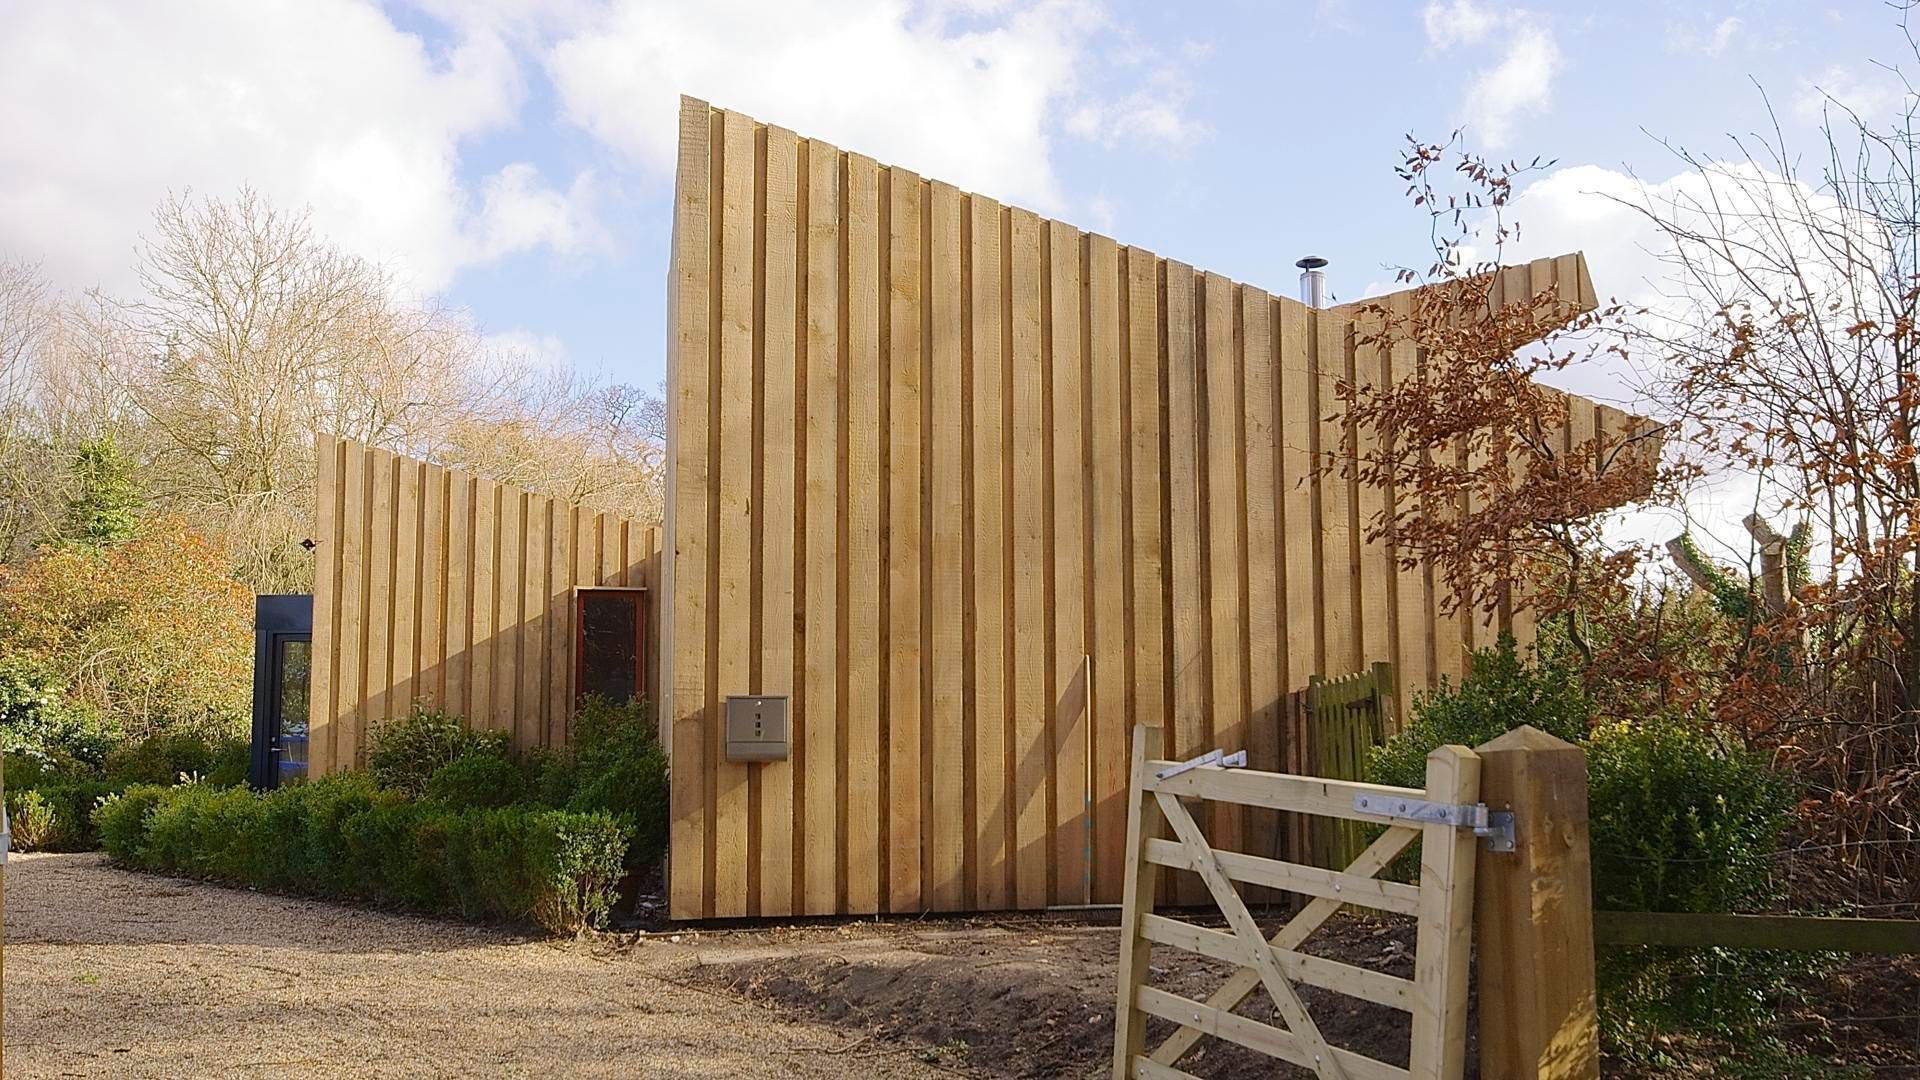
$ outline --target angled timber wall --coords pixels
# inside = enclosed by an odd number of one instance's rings
[[[314,656],[311,693],[310,770],[316,776],[364,764],[368,729],[382,719],[405,714],[415,700],[462,715],[474,727],[509,731],[518,747],[565,744],[573,699],[574,589],[578,586],[644,586],[658,596],[659,529],[357,443],[318,435],[315,545]],[[650,614],[647,692],[657,694],[657,616]]]
[[[1350,445],[1350,427],[1328,417],[1338,378],[1391,379],[1414,361],[1408,349],[1355,349],[1352,307],[1321,311],[691,99],[683,100],[670,289],[668,536],[662,596],[672,761],[671,913],[676,917],[1016,908],[1120,900],[1129,731],[1135,723],[1164,726],[1172,758],[1276,736],[1284,693],[1383,659],[1395,663],[1404,693],[1425,687],[1497,632],[1467,617],[1440,618],[1431,573],[1398,569],[1386,544],[1363,542],[1363,525],[1392,493],[1314,479],[1316,459]],[[791,761],[751,765],[724,761],[718,739],[718,701],[742,693],[791,694],[795,729]],[[1595,303],[1578,255],[1513,268],[1501,284],[1516,297],[1552,286],[1572,308]],[[1623,428],[1627,415],[1576,400],[1568,439]],[[1240,816],[1216,807],[1209,837],[1232,848],[1244,832]]]

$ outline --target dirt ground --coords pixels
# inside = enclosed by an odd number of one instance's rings
[[[92,855],[14,855],[6,871],[5,1066],[8,1077],[99,1076],[460,1076],[829,1077],[841,1080],[939,1075],[902,1046],[881,1046],[827,1025],[782,1019],[687,982],[680,976],[703,955],[727,946],[637,938],[558,943],[501,931],[278,897],[119,870]]]
[[[7,868],[4,1060],[9,1076],[472,1076],[805,1077],[1091,1077],[1105,1075],[1110,1056],[1116,929],[1079,917],[982,917],[610,933],[570,942],[124,871],[96,855],[15,855]],[[1920,1076],[1920,1033],[1909,1014],[1920,961],[1861,957],[1830,975],[1813,1002],[1782,1016],[1801,1051],[1861,1063],[1873,1078]],[[1407,1015],[1303,986],[1301,994],[1329,1042],[1404,1065]],[[1307,951],[1404,977],[1411,974],[1412,928],[1407,923],[1338,916],[1308,942]],[[1222,1080],[1310,1075],[1211,1039],[1180,1062],[1191,1074]],[[1228,969],[1188,954],[1155,948],[1152,983],[1192,998],[1206,998]],[[1700,1067],[1625,1068],[1609,1061],[1606,1076],[1710,1076],[1740,1048],[1705,1044],[1684,1055]],[[1272,1023],[1272,1004],[1256,992],[1239,1012]]]

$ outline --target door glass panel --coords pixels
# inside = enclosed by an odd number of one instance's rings
[[[308,770],[309,693],[312,649],[311,642],[306,640],[280,641],[277,702],[279,710],[277,730],[279,784],[283,784],[305,780]]]
[[[580,695],[596,694],[616,703],[627,703],[638,693],[638,596],[632,592],[582,592],[581,662]]]

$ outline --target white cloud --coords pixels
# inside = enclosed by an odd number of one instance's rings
[[[1553,30],[1524,9],[1499,11],[1464,0],[1443,4],[1435,0],[1422,11],[1422,24],[1431,47],[1440,52],[1499,44],[1499,60],[1474,72],[1468,81],[1459,113],[1476,147],[1497,151],[1510,144],[1518,120],[1525,114],[1544,114],[1552,108],[1554,81],[1563,66],[1562,54]]]
[[[507,41],[481,27],[461,35],[452,49],[437,55],[365,0],[318,0],[289,6],[193,0],[166,5],[21,4],[9,6],[0,46],[0,243],[0,250],[40,261],[62,285],[128,288],[130,253],[152,210],[168,192],[188,189],[222,197],[247,184],[284,208],[310,207],[320,232],[353,252],[391,263],[409,289],[444,289],[460,267],[538,245],[580,243],[593,227],[580,198],[590,186],[579,182],[563,191],[548,187],[529,164],[508,165],[472,192],[459,175],[462,141],[515,122],[523,94],[522,76]]]
[[[1458,45],[1472,45],[1482,42],[1495,27],[1497,20],[1493,13],[1469,0],[1454,0],[1449,4],[1430,2],[1422,12],[1423,26],[1429,42],[1434,48],[1443,50]]]
[[[1698,54],[1711,57],[1721,56],[1729,49],[1745,28],[1743,21],[1735,16],[1728,16],[1719,20],[1709,29],[1703,32],[1690,25],[1675,23],[1669,25],[1666,36],[1666,48],[1672,52]]]
[[[516,329],[485,334],[482,341],[483,353],[491,364],[504,371],[532,371],[546,373],[564,372],[570,369],[571,360],[568,348],[558,336],[537,334],[526,330]]]
[[[777,5],[731,0],[692,5],[662,0],[623,0],[556,41],[545,60],[568,117],[642,167],[662,174],[670,170],[677,143],[677,96],[683,92],[983,193],[1057,213],[1066,202],[1052,167],[1052,130],[1063,120],[1072,133],[1094,138],[1180,141],[1191,136],[1183,85],[1175,74],[1154,75],[1142,85],[1118,93],[1096,92],[1093,84],[1104,65],[1091,40],[1108,22],[1091,0],[920,6],[897,0],[797,0]]]
[[[1795,101],[1795,113],[1807,122],[1817,122],[1831,106],[1850,111],[1872,126],[1896,115],[1912,96],[1899,76],[1883,68],[1869,64],[1853,67],[1835,64],[1828,67],[1817,76],[1803,81]]]

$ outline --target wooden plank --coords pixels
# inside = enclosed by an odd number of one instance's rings
[[[717,623],[716,696],[751,693],[752,608],[751,583],[756,533],[751,502],[754,408],[755,273],[758,224],[754,217],[757,137],[751,119],[727,111],[723,116],[720,188],[722,221],[719,240],[718,429],[712,433],[717,463],[718,518],[713,534],[717,550],[715,616]],[[748,865],[751,858],[748,767],[715,753],[710,759],[713,850],[711,913],[716,918],[748,914]]]
[[[909,912],[923,909],[921,829],[921,735],[922,621],[921,564],[923,537],[921,529],[922,405],[921,183],[916,175],[897,169],[889,170],[890,198],[888,381],[890,399],[887,424],[889,504],[888,539],[888,726],[885,739],[888,758],[888,911]]]
[[[1013,785],[1011,810],[1015,831],[1016,903],[1023,909],[1046,907],[1049,824],[1046,805],[1049,769],[1045,647],[1046,501],[1044,394],[1041,223],[1032,213],[1017,208],[1010,213],[1007,256],[1010,267],[1008,331],[1011,348],[1007,358],[1011,380],[1011,562],[1013,626],[1011,663]]]
[[[415,686],[417,634],[423,586],[420,553],[422,463],[406,458],[396,458],[396,492],[394,532],[393,613],[391,682],[393,689],[388,711],[393,716],[404,715],[419,694]]]
[[[1415,975],[1416,1007],[1413,1012],[1409,1073],[1419,1080],[1452,1080],[1463,1073],[1472,925],[1476,836],[1469,830],[1435,822],[1421,828],[1421,902],[1417,917]],[[1465,747],[1446,745],[1435,750],[1427,757],[1427,800],[1456,805],[1477,802],[1480,759]]]
[[[707,530],[712,497],[709,413],[713,400],[712,329],[713,158],[713,112],[705,102],[682,97],[669,274],[668,439],[668,479],[665,507],[671,541],[662,593],[650,599],[651,605],[662,607],[663,702],[670,752],[670,849],[667,878],[669,914],[676,919],[698,918],[705,913],[706,838],[710,828],[706,814],[709,675],[706,649],[712,602],[708,569],[711,539]],[[610,520],[603,518],[600,556],[605,559]]]
[[[1087,531],[1086,524],[1087,453],[1084,369],[1089,359],[1082,328],[1086,297],[1082,268],[1083,236],[1072,227],[1054,221],[1049,226],[1051,320],[1049,324],[1052,369],[1053,561],[1050,602],[1053,620],[1053,770],[1053,901],[1060,904],[1088,903],[1091,888],[1089,790],[1090,723],[1086,628]]]
[[[1213,855],[1221,870],[1233,880],[1311,896],[1323,896],[1366,907],[1402,914],[1415,914],[1420,891],[1412,886],[1244,853],[1216,850]],[[1179,869],[1190,869],[1193,857],[1179,845],[1164,840],[1148,844],[1146,857],[1156,864]]]
[[[880,878],[882,844],[880,790],[882,768],[880,677],[886,662],[880,655],[881,632],[879,539],[881,527],[880,426],[881,319],[888,317],[880,303],[879,251],[888,240],[879,231],[880,172],[872,159],[849,154],[846,165],[847,201],[847,277],[843,300],[847,312],[848,412],[847,437],[847,501],[848,555],[845,571],[847,629],[844,658],[847,674],[846,739],[842,760],[846,779],[845,840],[846,911],[852,914],[880,912],[886,885]]]
[[[563,500],[555,499],[551,503],[544,595],[548,627],[544,662],[546,666],[546,693],[544,745],[558,747],[568,745],[573,696],[571,688],[575,645],[573,577],[576,509]]]
[[[1172,643],[1175,713],[1172,721],[1173,741],[1167,752],[1174,758],[1187,758],[1207,751],[1210,671],[1205,629],[1209,616],[1201,571],[1201,463],[1206,457],[1201,444],[1199,361],[1196,352],[1195,274],[1191,267],[1170,261],[1166,264],[1167,390],[1169,449],[1168,492],[1171,526],[1168,538],[1172,581]]]
[[[1354,802],[1359,796],[1377,800],[1382,807],[1394,800],[1418,800],[1426,797],[1419,790],[1351,781],[1261,772],[1248,769],[1194,768],[1163,779],[1153,776],[1146,781],[1150,790],[1253,807],[1310,814],[1356,821],[1390,823],[1393,819],[1382,813],[1356,809]],[[1156,772],[1179,763],[1157,759],[1150,762]]]
[[[1375,971],[1288,950],[1269,948],[1274,961],[1289,979],[1404,1011],[1412,1009],[1412,982]],[[1141,934],[1150,941],[1244,967],[1246,948],[1234,934],[1156,915],[1145,915],[1142,922]],[[1162,840],[1151,843],[1160,847],[1180,849],[1177,843]],[[1216,852],[1224,867],[1228,853]]]
[[[1248,647],[1249,712],[1240,744],[1226,749],[1246,749],[1255,760],[1277,767],[1280,708],[1284,691],[1282,662],[1285,609],[1279,583],[1279,492],[1276,472],[1278,443],[1271,296],[1249,286],[1242,291],[1242,457],[1245,469],[1242,528],[1245,539],[1245,619]],[[1243,849],[1264,854],[1278,854],[1280,816],[1266,810],[1245,814]]]
[[[521,551],[520,578],[522,594],[519,654],[516,662],[519,678],[517,702],[514,718],[515,745],[522,750],[545,743],[547,695],[546,690],[549,623],[547,578],[554,501],[541,495],[525,495],[525,535]]]
[[[1011,907],[1014,863],[1010,857],[1012,829],[1008,793],[1008,725],[1010,612],[1005,503],[1009,496],[1004,480],[1009,432],[1005,335],[1008,331],[1003,212],[997,203],[975,195],[971,201],[972,430],[974,667],[973,672],[975,783],[974,800],[975,904],[984,911]]]
[[[312,656],[309,699],[308,758],[310,775],[319,778],[336,770],[332,741],[336,731],[342,629],[340,615],[341,567],[343,528],[341,509],[345,444],[334,436],[315,434],[315,553]]]
[[[1722,948],[1908,955],[1920,954],[1920,920],[1767,915],[1597,911],[1593,913],[1594,941],[1601,944],[1694,948]]]
[[[506,665],[505,658],[496,666],[495,657],[499,641],[497,633],[499,601],[496,585],[500,569],[499,550],[502,489],[490,481],[477,478],[472,497],[473,531],[473,593],[471,623],[469,727],[489,730],[497,729],[497,718],[493,709],[493,685],[497,667]]]
[[[1333,1054],[1319,1028],[1275,958],[1256,922],[1224,873],[1200,828],[1176,796],[1157,791],[1155,797],[1164,817],[1192,858],[1192,868],[1198,873],[1243,948],[1243,957],[1239,962],[1254,969],[1271,1002],[1292,1035],[1310,1057],[1310,1066],[1320,1080],[1347,1080],[1346,1071]]]
[[[1131,1063],[1131,1071],[1124,1075],[1142,1080],[1198,1080],[1193,1075],[1176,1068],[1161,1064],[1147,1057],[1135,1057]]]
[[[1419,564],[1404,561],[1409,553],[1396,544],[1390,547],[1396,578],[1395,593],[1397,643],[1393,657],[1397,691],[1396,715],[1401,726],[1410,718],[1412,695],[1433,684],[1433,600],[1429,581]],[[1412,293],[1402,292],[1389,296],[1390,322],[1396,334],[1386,358],[1384,376],[1391,387],[1416,377],[1417,347],[1411,337]],[[1387,513],[1397,515],[1402,511],[1401,500],[1414,498],[1413,493],[1395,489],[1388,492]],[[1390,444],[1388,449],[1395,459],[1410,449]]]
[[[393,653],[396,501],[398,478],[397,457],[388,451],[375,449],[369,452],[368,546],[367,551],[366,633],[364,726],[355,742],[356,760],[364,754],[363,743],[378,724],[394,715],[392,660]]]
[[[806,554],[804,585],[805,637],[804,671],[808,726],[804,786],[805,824],[801,832],[804,872],[802,911],[812,915],[838,912],[841,836],[839,822],[841,739],[839,569],[842,559],[839,540],[843,509],[840,500],[841,381],[839,328],[841,164],[838,152],[818,142],[810,144],[807,164],[805,353],[807,370],[805,504]]]
[[[626,582],[624,577],[626,561],[623,552],[625,541],[624,521],[613,515],[601,515],[599,548],[597,553],[596,576],[598,586],[624,586]]]
[[[1106,237],[1088,235],[1086,256],[1090,409],[1086,422],[1091,454],[1091,512],[1092,564],[1089,569],[1093,609],[1090,649],[1092,657],[1091,803],[1093,816],[1092,903],[1114,903],[1121,897],[1127,749],[1128,635],[1124,533],[1125,496],[1121,467],[1127,444],[1122,422],[1120,387],[1124,374],[1119,336],[1120,281],[1117,247]]]
[[[1356,482],[1354,525],[1360,561],[1356,602],[1359,606],[1360,666],[1381,662],[1400,664],[1395,621],[1398,581],[1383,530],[1388,503],[1386,488],[1376,483]],[[1377,342],[1356,341],[1352,356],[1352,382],[1363,398],[1386,383],[1386,348]],[[1357,464],[1378,467],[1384,456],[1378,432],[1371,426],[1362,429],[1356,424],[1351,427],[1349,437],[1354,441]],[[1370,306],[1353,325],[1356,338],[1377,338],[1385,320]]]
[[[1321,673],[1337,677],[1360,669],[1365,663],[1356,585],[1359,572],[1356,526],[1355,486],[1350,476],[1354,444],[1353,431],[1337,393],[1338,383],[1349,376],[1349,321],[1330,310],[1317,313],[1315,374],[1322,472],[1319,486],[1322,557],[1321,573],[1325,655]]]
[[[966,906],[965,746],[962,707],[966,686],[963,583],[964,536],[963,435],[960,215],[960,193],[950,185],[936,182],[929,187],[929,218],[924,227],[930,240],[926,275],[931,291],[923,300],[930,310],[931,336],[927,380],[931,429],[926,433],[932,532],[928,551],[932,588],[925,615],[931,631],[926,678],[931,681],[930,760],[923,767],[931,781],[930,816],[924,824],[928,838],[926,907],[953,912]]]
[[[1161,450],[1162,377],[1160,353],[1161,312],[1159,298],[1159,264],[1153,253],[1130,246],[1125,252],[1128,322],[1127,360],[1129,380],[1128,412],[1130,465],[1128,498],[1129,506],[1132,639],[1132,722],[1164,729],[1168,686],[1164,594],[1168,561],[1162,521],[1166,467]]]
[[[798,352],[799,284],[799,141],[792,132],[770,126],[765,129],[761,255],[758,333],[758,411],[763,440],[756,453],[761,474],[761,494],[753,514],[761,587],[755,618],[760,642],[758,693],[790,696],[797,708],[791,718],[791,759],[752,766],[759,784],[757,913],[763,917],[797,912],[794,893],[796,767],[807,770],[814,763],[812,701],[804,695],[795,696],[796,534],[805,525],[796,519],[797,380],[804,357]]]
[[[525,547],[527,495],[518,489],[501,484],[498,540],[496,546],[494,647],[491,659],[493,729],[507,732],[512,739],[518,740],[519,694],[519,659],[525,647],[522,575],[525,569]]]
[[[1149,747],[1161,745],[1161,731],[1143,725],[1133,729],[1129,788],[1126,799],[1127,823],[1124,887],[1121,911],[1118,992],[1115,1017],[1114,1070],[1116,1077],[1123,1077],[1145,1048],[1146,1017],[1140,1010],[1141,996],[1149,977],[1151,942],[1142,934],[1142,923],[1153,907],[1154,872],[1145,857],[1147,844],[1165,834],[1166,822],[1147,789]]]
[[[418,692],[435,708],[446,709],[445,682],[447,654],[445,620],[450,582],[449,550],[450,474],[442,466],[428,465],[423,469],[421,562],[424,588],[419,617]]]
[[[1233,283],[1211,272],[1204,279],[1204,332],[1203,383],[1205,439],[1205,488],[1207,613],[1212,661],[1211,731],[1204,744],[1234,751],[1244,748],[1248,713],[1247,660],[1248,639],[1242,592],[1246,553],[1242,468],[1245,443],[1242,436],[1241,345]],[[1209,807],[1212,837],[1221,848],[1240,848],[1242,813],[1235,807]]]
[[[1184,1028],[1225,1040],[1312,1071],[1317,1059],[1299,1038],[1287,1031],[1149,986],[1141,991],[1140,1008],[1147,1014],[1180,1025]],[[1354,1080],[1405,1080],[1407,1071],[1342,1048],[1332,1048],[1332,1055],[1346,1075]],[[1135,1075],[1144,1077],[1151,1074],[1141,1069]],[[1169,1074],[1186,1075],[1173,1070]]]
[[[1504,854],[1479,850],[1474,887],[1479,1048],[1482,1074],[1533,1080],[1596,1080],[1599,1075],[1599,1031],[1594,975],[1594,929],[1585,756],[1579,748],[1529,726],[1521,726],[1475,749],[1481,760],[1479,799],[1492,808],[1514,812],[1515,849]]]
[[[1313,449],[1317,438],[1317,416],[1314,410],[1314,374],[1312,366],[1311,314],[1305,306],[1280,297],[1276,330],[1279,348],[1278,417],[1281,446],[1279,485],[1282,492],[1278,527],[1283,538],[1282,550],[1287,668],[1285,685],[1290,692],[1304,689],[1310,676],[1325,671],[1325,659],[1314,613],[1318,610],[1318,567],[1315,560],[1315,537],[1318,531]]]

